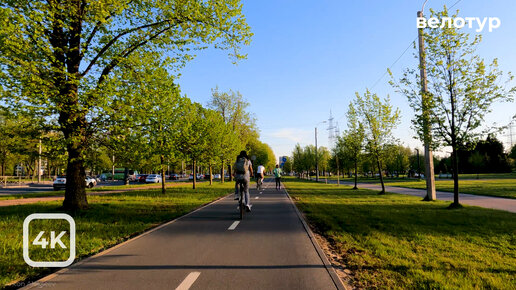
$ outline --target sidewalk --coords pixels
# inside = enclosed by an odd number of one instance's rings
[[[459,202],[462,204],[506,211],[516,213],[516,199],[512,199],[497,197],[476,195],[461,193],[459,193]],[[420,189],[407,188],[390,186],[385,185],[385,189],[387,192],[417,196],[423,198],[426,196],[426,190]],[[449,201],[453,201],[453,193],[450,192],[436,191],[436,196],[438,200]],[[358,183],[358,187],[362,189],[368,189],[377,191],[381,191],[381,184],[362,183]],[[340,182],[341,184],[353,186],[354,182]],[[328,181],[328,183],[336,183],[336,181]]]

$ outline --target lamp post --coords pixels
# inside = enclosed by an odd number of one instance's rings
[[[316,182],[320,181],[319,180],[319,172],[318,159],[318,155],[317,138],[317,127],[319,124],[326,123],[326,121],[324,121],[317,123],[317,125],[315,127],[315,148],[316,166]]]
[[[426,189],[427,193],[424,199],[426,201],[432,201],[436,199],[433,154],[431,146],[432,140],[430,116],[430,110],[428,107],[429,100],[430,98],[428,90],[425,54],[423,29],[421,27],[418,31],[419,57],[420,67],[421,88],[422,110],[424,143],[425,163],[425,167]],[[424,1],[421,11],[417,11],[417,17],[422,19],[425,5],[428,0]]]

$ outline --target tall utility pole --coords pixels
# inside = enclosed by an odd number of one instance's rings
[[[429,98],[430,98],[428,91],[426,66],[425,55],[424,41],[423,28],[419,28],[418,31],[419,53],[421,82],[422,88],[421,87],[422,103],[423,129],[424,139],[425,161],[425,173],[427,194],[424,199],[426,201],[431,201],[436,200],[435,183],[434,175],[433,154],[431,147],[432,138],[431,133],[431,127],[429,115],[429,110],[428,106],[430,102]],[[417,12],[417,17],[423,17],[423,12],[426,0],[422,7],[422,10]]]
[[[317,139],[317,127],[315,127],[315,149],[316,165],[316,182],[320,181],[319,180],[319,173],[318,160],[318,156]]]

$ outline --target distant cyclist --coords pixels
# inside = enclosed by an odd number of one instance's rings
[[[256,176],[256,178],[257,186],[261,186],[261,185],[263,182],[265,170],[265,167],[263,165],[259,165],[257,169]]]
[[[235,195],[236,195],[235,199],[238,199],[239,195],[239,185],[243,184],[244,192],[244,203],[246,207],[246,211],[251,211],[251,206],[250,202],[249,189],[250,177],[253,175],[252,164],[246,152],[247,151],[241,151],[237,158],[233,168],[234,168],[235,180]]]
[[[280,167],[279,169],[279,165],[276,165],[276,167],[273,171],[274,177],[275,175],[276,186],[276,190],[280,190],[281,188],[281,177],[282,171]]]

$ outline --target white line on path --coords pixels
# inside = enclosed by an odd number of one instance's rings
[[[255,199],[259,199],[259,196],[258,196],[256,197],[255,198]]]
[[[233,224],[227,229],[229,230],[233,230],[237,227],[240,222],[241,221],[237,221],[233,222]]]
[[[191,272],[191,273],[187,275],[187,276],[183,281],[176,289],[177,290],[188,290],[193,284],[200,275],[202,273],[198,272]]]

